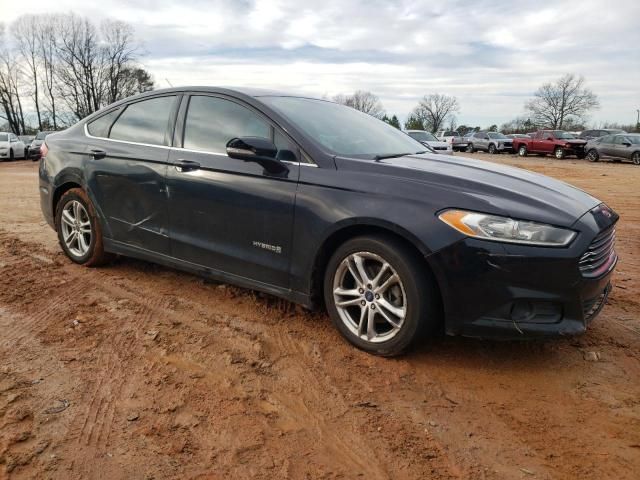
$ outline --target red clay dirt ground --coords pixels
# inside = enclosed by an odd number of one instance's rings
[[[633,165],[476,154],[482,158],[527,168],[573,183],[602,199],[621,214],[617,249],[621,258],[608,306],[584,336],[541,342],[504,343],[442,337],[398,359],[377,358],[360,352],[343,341],[323,313],[311,313],[270,296],[201,280],[197,277],[136,260],[122,259],[98,270],[73,265],[59,250],[54,233],[40,217],[36,162],[0,163],[0,478],[108,479],[227,478],[510,479],[638,479],[640,462],[640,168]],[[589,351],[600,355],[599,361],[586,361]]]

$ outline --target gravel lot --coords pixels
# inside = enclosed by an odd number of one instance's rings
[[[102,269],[87,269],[73,264],[60,253],[54,233],[41,218],[37,186],[37,162],[0,163],[0,478],[109,479],[217,478],[518,479],[638,479],[640,462],[640,168],[632,165],[505,155],[467,155],[538,171],[572,183],[604,200],[621,214],[617,249],[621,257],[609,304],[585,336],[550,341],[501,343],[458,338],[440,338],[399,359],[382,359],[359,352],[343,341],[323,313],[312,314],[273,297],[212,282],[140,261],[121,259]]]

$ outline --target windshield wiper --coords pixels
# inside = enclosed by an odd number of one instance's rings
[[[377,161],[382,159],[395,158],[410,155],[429,153],[428,149],[423,151],[415,152],[401,153],[393,154],[381,155],[377,155],[373,158]]]

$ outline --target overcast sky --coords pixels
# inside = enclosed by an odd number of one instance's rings
[[[96,18],[112,17],[132,23],[146,53],[142,61],[155,77],[157,86],[200,85],[254,86],[298,91],[316,96],[349,93],[361,88],[378,94],[388,112],[404,119],[424,94],[439,92],[457,96],[461,107],[457,124],[482,125],[499,124],[523,113],[523,105],[539,85],[569,72],[584,75],[588,86],[598,95],[603,106],[590,117],[594,124],[605,121],[634,123],[640,102],[640,0],[592,1],[541,1],[498,0],[494,1],[312,0],[181,0],[77,1],[73,0],[3,1],[1,20],[8,23],[21,14],[31,12],[73,12]]]

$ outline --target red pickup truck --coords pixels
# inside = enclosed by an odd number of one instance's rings
[[[513,149],[521,156],[525,156],[530,153],[541,154],[543,155],[552,154],[558,159],[562,159],[570,155],[574,155],[581,159],[585,157],[585,146],[587,142],[576,138],[571,134],[567,132],[559,130],[540,130],[531,138],[514,138],[513,143]]]

